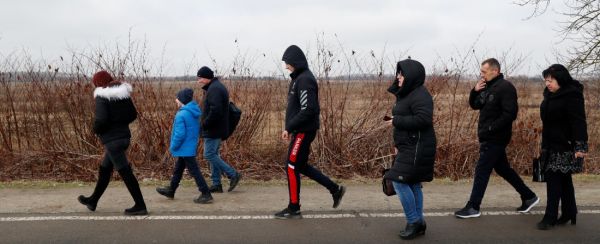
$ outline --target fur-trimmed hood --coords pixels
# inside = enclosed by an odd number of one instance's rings
[[[132,91],[132,86],[128,83],[122,82],[118,82],[120,83],[115,83],[110,85],[107,87],[97,87],[94,91],[94,98],[99,97],[105,98],[109,100],[121,100],[130,98],[130,94]]]

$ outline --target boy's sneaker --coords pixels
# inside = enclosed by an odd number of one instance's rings
[[[346,191],[346,189],[344,186],[340,186],[337,192],[336,192],[332,194],[333,200],[333,208],[337,208],[341,202],[344,195]]]
[[[166,187],[157,187],[156,190],[158,193],[170,199],[173,199],[175,191],[169,186],[164,186]]]
[[[214,185],[210,187],[209,190],[212,193],[223,193],[223,190],[221,185]]]
[[[479,210],[474,209],[471,203],[469,201],[466,206],[462,209],[460,210],[455,212],[455,216],[458,218],[466,219],[467,218],[473,218],[480,217],[481,214]]]
[[[522,205],[516,210],[521,213],[526,213],[530,211],[534,206],[538,204],[540,199],[536,196],[530,199],[522,201]]]
[[[281,211],[275,214],[274,217],[277,219],[302,219],[302,216],[300,210],[295,210],[295,211],[288,208],[286,208]]]
[[[209,193],[205,194],[201,194],[198,198],[194,199],[194,202],[200,204],[207,204],[212,203],[213,199],[212,195]]]

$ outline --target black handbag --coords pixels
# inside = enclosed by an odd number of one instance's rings
[[[383,193],[387,196],[391,196],[396,195],[396,193],[391,180],[383,178],[382,181],[382,187]],[[382,176],[385,176],[386,172],[390,170],[389,167],[388,169],[384,169],[382,172]]]
[[[541,152],[539,157],[533,159],[533,174],[532,178],[533,182],[545,182],[545,179],[544,174],[546,170],[546,166],[548,153],[544,148]]]

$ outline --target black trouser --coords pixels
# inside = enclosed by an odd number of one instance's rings
[[[545,212],[544,219],[551,222],[557,221],[558,213],[559,202],[561,205],[561,211],[564,216],[572,217],[576,215],[577,211],[574,188],[571,173],[554,172],[549,170],[545,172],[545,177],[547,189],[547,206]]]
[[[479,207],[483,199],[489,180],[492,170],[495,170],[497,174],[506,180],[520,195],[522,200],[530,199],[536,196],[524,183],[520,177],[511,167],[508,161],[506,153],[506,146],[498,145],[491,143],[480,143],[480,157],[477,163],[472,191],[470,197],[470,201],[475,209],[479,210]]]
[[[173,175],[170,185],[171,189],[174,191],[177,189],[182,178],[184,170],[187,166],[189,174],[193,177],[200,192],[204,194],[208,194],[209,192],[207,184],[199,169],[197,161],[195,155],[190,157],[178,157],[175,164]]]
[[[338,191],[339,186],[317,169],[308,164],[308,160],[310,152],[310,144],[315,138],[317,132],[309,132],[305,133],[300,133],[292,134],[292,138],[289,146],[286,171],[287,175],[288,183],[289,197],[290,199],[288,207],[293,210],[300,210],[300,190],[301,186],[300,179],[300,173],[317,182],[328,189],[332,194]]]

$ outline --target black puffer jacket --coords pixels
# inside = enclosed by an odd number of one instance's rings
[[[130,97],[130,93],[132,92],[132,86],[127,83],[114,82],[106,87],[99,87],[94,90],[95,104],[95,118],[93,127],[94,133],[98,135],[103,144],[119,139],[127,139],[131,138],[129,124],[137,118],[137,111]]]
[[[299,47],[292,45],[285,50],[282,60],[294,67],[294,71],[290,75],[292,79],[289,85],[288,94],[288,102],[286,110],[285,130],[291,133],[318,131],[320,124],[319,116],[320,110],[318,94],[318,85],[315,77],[309,69],[305,55]]]
[[[229,128],[229,93],[225,86],[215,77],[211,82],[203,87],[205,91],[202,107],[201,123],[202,137],[205,138],[223,138],[227,137]]]
[[[407,183],[425,182],[432,181],[433,176],[436,148],[436,138],[433,126],[433,101],[431,95],[423,85],[425,80],[425,70],[422,64],[416,61],[408,59],[398,63],[397,68],[405,76],[404,84],[399,88],[397,79],[388,90],[388,91],[396,96],[396,103],[392,111],[393,117],[394,133],[393,137],[395,146],[398,150],[394,164],[389,171],[385,174],[384,178],[396,181]]]
[[[500,145],[505,146],[509,144],[512,136],[512,123],[517,118],[518,110],[517,93],[515,87],[508,81],[504,80],[503,73],[492,80],[487,82],[486,87],[477,93],[473,88],[470,94],[469,101],[470,106],[476,110],[480,110],[478,128],[478,136],[480,142],[489,142]]]
[[[588,139],[584,99],[583,91],[583,87],[579,82],[575,81],[573,85],[562,87],[555,93],[550,93],[546,87],[544,94],[544,99],[540,108],[540,113],[543,124],[542,141],[542,148],[546,149],[553,152],[574,152],[576,151],[587,152],[587,143]]]

